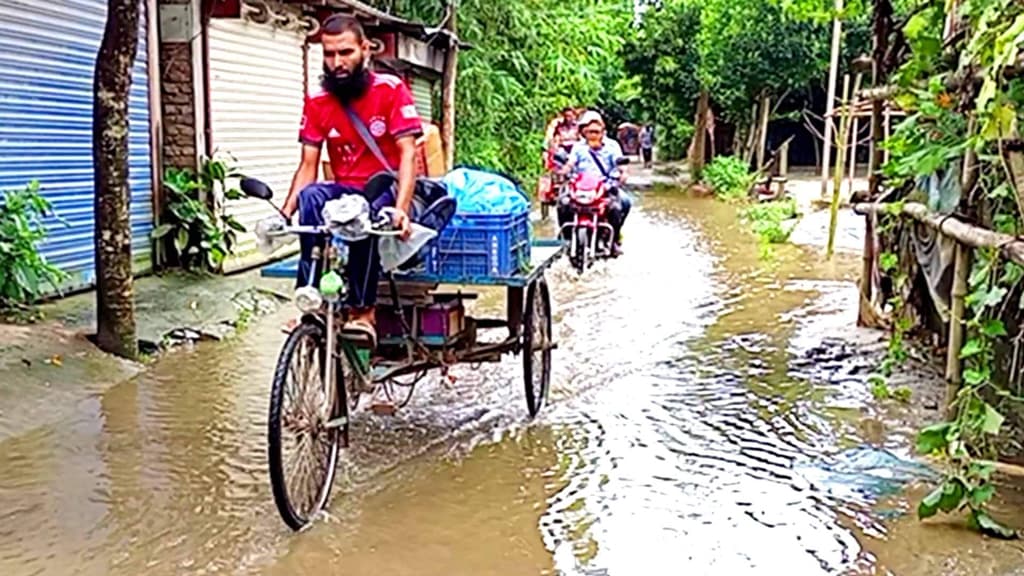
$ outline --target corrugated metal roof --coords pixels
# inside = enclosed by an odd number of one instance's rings
[[[39,180],[43,195],[52,202],[56,213],[67,221],[67,227],[53,217],[44,221],[50,236],[40,247],[46,259],[73,274],[72,286],[85,287],[94,282],[92,120],[94,63],[106,23],[106,2],[102,0],[7,0],[0,5],[0,190],[24,187],[30,180]],[[131,212],[133,259],[148,268],[152,242],[149,237],[153,225],[146,29],[143,17],[129,103]]]

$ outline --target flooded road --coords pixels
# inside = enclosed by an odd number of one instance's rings
[[[270,376],[283,336],[277,328],[293,313],[289,306],[232,341],[172,352],[143,374],[83,403],[60,426],[44,427],[0,443],[0,574],[378,574],[382,575],[683,574],[961,574],[974,576],[1021,573],[1024,556],[1019,544],[984,540],[949,522],[919,523],[910,516],[926,472],[905,461],[905,430],[876,411],[857,359],[808,357],[825,339],[855,329],[857,256],[840,256],[830,263],[797,247],[780,247],[771,261],[762,260],[755,240],[740,227],[731,208],[714,202],[652,195],[642,198],[626,226],[626,257],[599,265],[581,280],[562,263],[549,273],[557,339],[550,402],[535,422],[527,422],[520,361],[510,357],[501,365],[457,369],[455,383],[424,382],[412,403],[393,418],[358,415],[351,432],[354,444],[340,472],[328,517],[300,536],[287,531],[274,509],[266,472],[265,427]],[[503,309],[502,294],[487,292],[475,306],[492,314]]]

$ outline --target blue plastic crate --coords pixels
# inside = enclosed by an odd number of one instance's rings
[[[519,214],[501,215],[485,215],[459,214],[428,247],[425,253],[424,266],[426,272],[446,279],[459,280],[488,277],[507,278],[526,270],[531,256],[529,212]]]

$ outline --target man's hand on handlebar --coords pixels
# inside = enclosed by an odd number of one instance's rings
[[[411,222],[406,212],[400,209],[395,209],[392,215],[392,223],[395,228],[400,231],[399,237],[403,240],[407,240],[411,234]]]

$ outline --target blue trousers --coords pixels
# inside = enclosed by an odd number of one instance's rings
[[[375,305],[377,298],[377,289],[381,271],[381,267],[377,245],[377,237],[372,236],[362,241],[350,243],[346,273],[349,286],[347,304],[352,307],[367,308]],[[319,226],[323,224],[322,210],[326,202],[348,194],[363,194],[361,189],[336,183],[313,183],[299,192],[299,225]],[[306,286],[313,271],[312,251],[321,239],[312,235],[305,234],[300,236],[300,258],[296,286]],[[395,205],[395,195],[390,191],[380,195],[370,204],[371,215],[375,216],[382,207]],[[314,274],[314,286],[318,286],[320,273]]]

